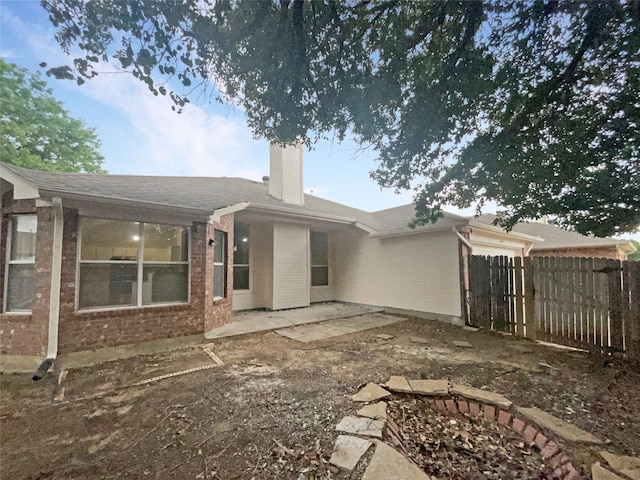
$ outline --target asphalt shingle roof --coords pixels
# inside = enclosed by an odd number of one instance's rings
[[[628,242],[625,240],[618,240],[611,238],[600,238],[592,236],[585,236],[574,232],[568,231],[554,225],[537,222],[521,223],[515,225],[512,231],[542,238],[543,242],[532,247],[533,250],[545,250],[554,248],[612,246]],[[496,214],[484,214],[477,217],[469,218],[484,224],[491,225],[496,218]]]

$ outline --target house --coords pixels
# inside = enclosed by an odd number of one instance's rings
[[[464,290],[461,286],[472,236],[478,247],[524,251],[540,240],[525,234],[507,233],[498,228],[447,213],[436,223],[412,229],[407,226],[414,213],[410,205],[370,213],[302,193],[302,149],[270,146],[270,174],[262,183],[240,178],[134,176],[41,172],[0,163],[2,210],[0,259],[0,288],[2,311],[0,318],[0,361],[17,360],[36,366],[45,358],[52,360],[58,355],[199,334],[232,321],[234,311],[261,308],[275,310],[309,306],[313,302],[342,301],[381,306],[396,312],[415,312],[428,317],[462,324]]]
[[[583,235],[563,229],[548,223],[546,219],[527,223],[522,222],[515,225],[512,232],[539,238],[541,241],[532,245],[530,250],[526,252],[526,256],[583,257],[615,259],[623,261],[636,250],[635,246],[628,240],[609,238],[601,238]],[[484,214],[471,219],[476,223],[491,225],[496,218],[496,214]]]

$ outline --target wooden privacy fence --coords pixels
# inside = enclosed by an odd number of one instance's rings
[[[585,258],[529,257],[523,258],[471,256],[469,260],[468,320],[472,325],[512,334],[590,350],[624,351],[640,356],[640,262]]]

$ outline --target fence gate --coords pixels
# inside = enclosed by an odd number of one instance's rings
[[[617,350],[640,355],[640,262],[588,258],[526,257],[523,264],[520,258],[471,256],[469,260],[469,320],[472,325],[517,335],[590,350]]]

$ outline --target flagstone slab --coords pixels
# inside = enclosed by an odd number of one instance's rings
[[[525,417],[539,426],[552,432],[565,440],[578,442],[591,443],[602,443],[600,440],[590,433],[580,429],[575,425],[564,421],[536,407],[530,408],[518,408],[518,412]]]
[[[471,331],[472,332],[476,332],[480,330],[480,328],[479,327],[469,326],[468,325],[463,327],[463,330]]]
[[[449,391],[449,384],[448,380],[408,380],[411,388],[415,394],[436,396],[434,395],[448,395]]]
[[[596,463],[592,465],[591,473],[592,477],[592,480],[625,480],[619,476],[607,469],[601,466],[600,462],[596,462]]]
[[[401,454],[391,447],[380,441],[376,441],[376,449],[364,474],[361,480],[388,480],[392,479],[413,480],[432,480],[418,466],[411,462]]]
[[[428,339],[423,337],[411,337],[410,340],[415,343],[425,344],[429,344],[430,343]]]
[[[467,348],[473,348],[473,345],[470,343],[466,341],[453,341],[453,342],[456,347]]]
[[[624,475],[634,480],[640,480],[640,458],[637,457],[617,455],[606,451],[601,451],[600,454],[606,461],[611,468]]]
[[[379,334],[375,337],[384,340],[389,340],[394,338],[394,336],[393,335],[385,334]]]
[[[381,401],[374,404],[367,405],[357,411],[357,415],[374,419],[382,420],[386,420],[387,416],[386,414],[387,402]]]
[[[394,392],[413,393],[413,391],[405,377],[401,376],[391,376],[387,382],[386,387],[390,390]]]
[[[349,471],[353,470],[360,459],[372,445],[371,441],[348,435],[339,435],[334,446],[333,452],[329,461],[331,464]]]
[[[509,409],[512,405],[512,402],[502,395],[492,392],[462,385],[453,384],[451,388],[451,393],[454,394],[459,395],[485,403],[487,403],[499,406],[505,409]]]
[[[386,397],[392,394],[375,383],[370,382],[357,393],[351,396],[351,400],[359,402],[368,402],[378,400]]]
[[[380,438],[382,437],[382,429],[384,428],[385,422],[381,420],[377,420],[369,418],[353,416],[345,416],[335,428],[335,430],[347,433]]]

